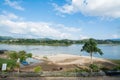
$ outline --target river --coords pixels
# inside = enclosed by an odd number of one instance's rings
[[[89,54],[85,52],[82,52],[80,51],[83,45],[79,44],[75,44],[70,46],[49,46],[35,45],[12,45],[4,44],[0,44],[0,50],[12,50],[17,51],[24,50],[29,53],[32,53],[34,55],[45,55],[43,56],[58,54],[67,54],[82,55],[89,56]],[[102,50],[104,54],[102,56],[97,54],[94,54],[93,56],[102,58],[111,59],[120,59],[120,45],[113,45],[103,44],[99,44],[98,47]]]

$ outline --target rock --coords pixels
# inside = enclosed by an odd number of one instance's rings
[[[87,72],[83,72],[81,73],[83,77],[88,77],[89,75],[89,73]]]

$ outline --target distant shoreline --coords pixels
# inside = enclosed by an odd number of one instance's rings
[[[1,44],[14,45],[34,45],[32,46],[37,45],[41,46],[39,45],[44,46],[65,46],[78,45],[83,45],[83,43],[75,44],[68,44],[70,45],[62,44],[26,44],[22,43],[24,44],[16,43],[0,43]],[[112,43],[113,44],[97,44],[100,45],[108,45],[113,46],[120,45],[120,44],[116,44]]]
[[[35,38],[31,39],[33,38],[30,39],[26,38],[16,38],[10,37],[0,36],[0,43],[9,44],[15,44],[20,45],[18,44],[23,45],[41,45],[56,46],[69,46],[73,44],[83,44],[87,41],[90,39],[77,40],[65,39],[57,40],[57,39],[43,38],[33,39]],[[98,43],[96,44],[112,44],[112,45],[116,44],[120,44],[120,39],[106,39],[102,40],[101,38],[101,40],[97,39],[93,39]]]

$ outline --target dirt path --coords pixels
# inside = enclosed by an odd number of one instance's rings
[[[4,78],[0,78],[0,80],[120,80],[120,77],[114,77],[105,76],[101,77],[14,77]]]

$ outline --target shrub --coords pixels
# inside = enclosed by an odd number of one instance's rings
[[[93,70],[91,71],[97,72],[101,69],[95,64],[91,64],[89,67]]]
[[[110,70],[110,69],[106,67],[102,67],[101,70],[105,71]]]
[[[8,57],[9,58],[13,60],[18,60],[16,59],[20,58],[20,62],[27,60],[25,59],[28,58],[30,57],[31,59],[32,55],[31,53],[27,53],[24,51],[18,51],[20,52],[12,51],[7,51],[6,53]]]
[[[42,71],[42,68],[39,66],[38,66],[34,68],[34,72],[38,73]]]
[[[48,57],[47,56],[43,56],[44,59],[48,59]]]
[[[113,70],[120,70],[120,65],[115,67],[114,66]]]
[[[75,71],[76,72],[89,72],[89,69],[80,69],[76,68]]]
[[[8,59],[4,59],[0,58],[0,68],[2,68],[2,64],[5,63],[7,63],[7,68],[8,70],[12,70],[16,65],[16,64],[15,60]]]

